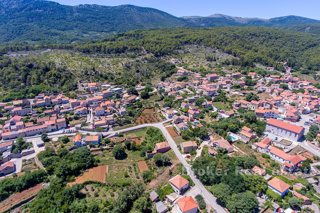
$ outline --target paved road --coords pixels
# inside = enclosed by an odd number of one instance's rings
[[[175,142],[167,130],[164,125],[164,123],[170,122],[172,120],[165,120],[167,121],[157,123],[149,124],[145,124],[128,128],[116,131],[104,132],[102,133],[105,134],[109,134],[109,137],[118,134],[148,127],[154,127],[160,129],[162,133],[164,136],[180,162],[181,162],[193,182],[194,182],[195,186],[200,193],[204,198],[207,204],[212,207],[218,212],[221,213],[225,213],[227,212],[224,208],[217,204],[216,199],[205,187],[201,182],[196,176],[192,170],[191,167],[186,160],[182,155],[177,146]],[[84,132],[86,131],[81,131]]]
[[[305,149],[310,152],[314,155],[320,157],[320,148],[314,145],[307,141],[305,141],[298,144]]]
[[[207,204],[213,207],[217,212],[221,213],[226,212],[224,208],[217,204],[216,199],[204,186],[196,176],[192,170],[190,165],[187,162],[180,152],[175,142],[162,123],[160,124],[156,124],[153,126],[160,129],[167,140],[171,148],[174,152],[179,160],[185,168],[192,181],[194,182],[195,186],[202,193],[200,193],[204,198]]]
[[[221,213],[225,213],[227,212],[224,208],[217,204],[216,199],[205,187],[201,182],[196,176],[192,170],[191,167],[182,155],[177,146],[175,142],[163,124],[172,121],[171,119],[165,121],[157,123],[149,124],[144,124],[120,130],[115,131],[103,132],[98,132],[80,131],[82,133],[98,134],[96,133],[108,134],[109,136],[110,137],[114,135],[132,131],[148,127],[154,127],[160,129],[164,136],[168,142],[171,148],[174,152],[178,159],[182,164],[185,168],[192,181],[194,182],[195,186],[200,193],[204,198],[207,204],[212,207],[218,212]],[[67,134],[58,132],[60,134],[48,135],[49,138],[59,137],[65,135],[73,135],[76,133]],[[31,140],[34,145],[37,145],[35,144],[37,140],[41,139],[41,136],[33,136],[35,137],[30,137],[27,139]],[[27,156],[30,157],[35,157],[36,153],[31,156]],[[37,148],[37,152],[41,151]]]

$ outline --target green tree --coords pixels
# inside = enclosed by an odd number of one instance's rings
[[[133,208],[134,211],[141,213],[151,212],[151,208],[152,206],[150,202],[147,198],[143,196],[143,197],[138,198],[134,203]]]
[[[217,196],[218,201],[222,206],[226,206],[228,200],[232,193],[231,189],[227,184],[221,183],[216,185],[215,185],[211,187],[211,192],[213,193],[216,198]]]
[[[319,134],[319,129],[318,125],[313,124],[313,125],[310,126],[309,131],[306,136],[306,139],[310,141],[312,141],[316,139],[318,132]]]
[[[259,100],[259,96],[257,94],[253,93],[248,93],[246,96],[246,100],[249,101],[254,101],[252,100],[258,101]]]
[[[135,183],[137,184],[133,184],[123,189],[119,194],[118,198],[113,203],[110,208],[108,212],[123,213],[130,212],[131,208],[132,208],[135,201],[136,200],[139,198],[144,191],[144,186],[143,184],[139,184]]]
[[[257,121],[257,117],[255,113],[255,112],[250,111],[245,113],[244,112],[243,116],[245,120],[245,122],[250,124],[255,122]]]
[[[303,161],[301,165],[301,171],[305,173],[309,173],[311,169],[311,165],[312,161],[310,159],[306,159],[308,160]]]
[[[158,167],[167,166],[171,164],[170,158],[165,154],[161,154],[160,153],[156,154],[153,158],[153,159],[155,163]]]
[[[142,99],[149,99],[150,97],[150,96],[149,92],[143,91],[142,91],[140,95]]]
[[[69,137],[65,135],[66,136],[62,136],[60,139],[61,142],[65,144],[69,143],[70,141]]]
[[[292,198],[289,198],[288,202],[291,208],[297,210],[295,209],[299,209],[302,204],[302,201],[299,199],[295,197],[290,197]]]
[[[205,98],[201,97],[202,98],[198,98],[195,103],[197,105],[195,106],[201,107],[204,102],[205,102]]]
[[[249,176],[245,176],[244,181],[245,179],[245,184],[246,188],[255,194],[260,193],[262,193],[266,191],[268,187],[267,186],[265,179],[263,177],[255,175],[247,175]]]
[[[125,150],[121,144],[118,144],[114,146],[112,152],[112,153],[115,158],[115,159],[120,160],[122,160],[126,158],[127,156],[126,152],[125,151]]]
[[[43,142],[48,142],[51,140],[47,137],[49,136],[45,133],[41,135],[41,138]]]
[[[144,171],[142,174],[142,176],[145,183],[146,181],[146,183],[151,181],[154,177],[154,175],[152,171],[148,170],[149,171]]]
[[[233,194],[229,200],[228,199],[227,206],[228,210],[232,213],[245,213],[254,212],[255,210],[258,206],[258,201],[255,195],[251,192],[248,191],[246,192],[235,194]]]
[[[200,209],[203,210],[206,208],[206,204],[203,197],[201,195],[197,195],[195,198],[197,202]]]
[[[244,169],[251,169],[255,166],[259,165],[259,161],[253,156],[238,156],[240,157],[235,157],[235,164],[240,167]]]
[[[29,148],[30,146],[31,148],[31,143],[27,143],[23,138],[20,137],[18,138],[17,139],[13,145],[11,149],[12,152],[16,154],[16,153],[20,153],[24,150]]]

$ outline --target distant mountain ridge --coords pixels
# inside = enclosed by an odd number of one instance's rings
[[[68,6],[49,1],[41,0],[2,0],[0,3],[0,43],[18,41],[37,42],[46,40],[48,42],[68,42],[77,41],[85,39],[100,39],[111,33],[122,32],[135,29],[164,28],[177,27],[186,25],[185,21],[162,11],[151,8],[147,8],[130,5],[124,5],[112,7],[108,6],[90,5]]]
[[[43,0],[0,0],[0,43],[20,42],[37,43],[67,43],[88,40],[94,40],[103,39],[109,34],[138,29],[168,28],[187,27],[213,27],[236,26],[254,26],[277,27],[304,32],[320,34],[320,21],[312,19],[296,16],[288,16],[269,19],[250,18],[234,17],[221,14],[217,14],[207,17],[193,16],[195,17],[176,17],[165,12],[151,8],[139,7],[131,5],[110,6],[90,5],[88,4],[84,5],[72,6],[62,5],[55,2]]]
[[[294,15],[288,16],[278,17],[269,19],[255,18],[250,18],[236,17],[220,14],[215,14],[210,16],[204,17],[199,16],[181,17],[190,23],[201,26],[210,27],[219,25],[219,23],[221,23],[225,22],[225,26],[265,26],[280,27],[284,27],[295,26],[303,24],[320,24],[320,20],[318,20],[297,16],[292,16]]]

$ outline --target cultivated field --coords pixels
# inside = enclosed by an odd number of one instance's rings
[[[138,168],[141,174],[142,173],[145,171],[148,171],[149,169],[147,164],[146,161],[140,161],[136,164],[138,164]]]
[[[136,124],[140,125],[142,124],[149,123],[153,123],[160,122],[162,120],[158,114],[155,109],[145,109],[137,119],[136,122]]]
[[[0,212],[5,212],[16,206],[29,200],[36,196],[43,187],[43,185],[41,184],[39,184],[35,186],[23,191],[22,192],[11,195],[11,196],[2,202],[0,204]]]
[[[166,127],[166,128],[171,136],[172,137],[174,138],[179,136],[175,130],[174,127]]]
[[[81,175],[82,176],[77,177],[75,181],[68,184],[70,186],[72,186],[76,184],[81,184],[88,181],[91,181],[105,183],[108,171],[108,166],[106,165],[100,165],[102,166],[95,167],[88,170]]]

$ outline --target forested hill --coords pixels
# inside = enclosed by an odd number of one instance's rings
[[[75,41],[98,39],[104,38],[107,34],[126,31],[134,29],[164,28],[184,26],[186,24],[184,20],[178,18],[164,12],[155,9],[126,5],[111,7],[107,6],[91,5],[68,6],[49,1],[39,0],[0,0],[0,42],[29,42],[33,43],[37,42],[54,43],[69,43]]]
[[[208,47],[216,48],[224,52],[239,58],[238,65],[247,66],[251,66],[255,63],[260,63],[269,66],[282,67],[281,62],[288,62],[288,65],[297,69],[320,70],[320,38],[307,34],[283,30],[257,27],[224,27],[222,28],[200,29],[169,29],[141,31],[135,31],[121,34],[105,40],[102,42],[95,42],[86,44],[76,45],[72,47],[85,53],[123,53],[132,51],[137,52],[145,50],[158,56],[174,55],[186,45],[200,45]]]
[[[254,67],[256,63],[268,66],[274,66],[279,70],[283,70],[283,62],[288,62],[288,65],[293,67],[296,72],[308,73],[313,76],[320,68],[320,38],[308,34],[267,28],[245,27],[227,27],[223,28],[199,29],[180,29],[142,30],[133,31],[113,36],[103,41],[80,44],[51,45],[42,47],[34,47],[30,46],[26,49],[49,48],[54,49],[48,52],[40,50],[36,53],[27,51],[18,56],[14,54],[0,56],[0,95],[4,101],[25,97],[30,97],[43,91],[75,91],[78,80],[97,81],[106,81],[131,87],[141,83],[146,83],[166,78],[175,72],[175,66],[168,61],[173,58],[182,59],[191,54],[194,61],[189,62],[196,71],[202,70],[201,65],[194,65],[201,61],[216,61],[222,65],[234,65],[246,68]],[[193,47],[207,49],[202,57],[197,48],[192,52]],[[226,60],[219,61],[219,55],[228,55]]]
[[[215,15],[204,17],[199,16],[191,17],[182,17],[187,21],[195,25],[204,27],[235,26],[259,26],[272,27],[289,28],[299,26],[320,25],[320,21],[318,20],[302,17],[296,16],[290,15],[292,16],[286,16],[273,18],[269,19],[251,18],[246,18],[229,16],[221,14],[215,14]]]
[[[258,19],[233,17],[224,15],[216,15],[208,17],[190,17],[178,18],[162,11],[156,9],[126,5],[112,7],[108,6],[90,5],[68,6],[59,4],[51,1],[39,0],[0,0],[0,43],[8,43],[27,42],[32,44],[47,43],[67,43],[94,40],[100,40],[111,34],[128,31],[136,29],[172,28],[185,27],[212,27],[235,26],[262,26],[284,28],[304,32],[314,33],[320,35],[320,21],[296,16],[289,16],[270,19]]]

